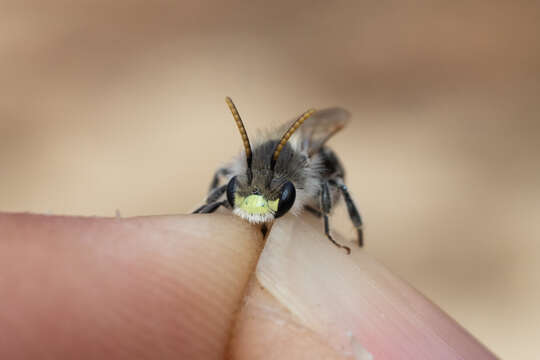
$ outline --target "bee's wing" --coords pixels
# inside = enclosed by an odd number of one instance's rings
[[[311,156],[317,152],[331,137],[342,129],[350,121],[350,114],[346,109],[336,107],[318,110],[316,113],[306,120],[298,130],[300,137],[302,151],[303,150],[307,151],[308,155]]]

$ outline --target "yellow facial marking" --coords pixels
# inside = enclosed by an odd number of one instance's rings
[[[246,197],[245,198],[237,195],[235,195],[235,207],[239,208],[250,214],[265,214],[277,211],[278,201],[280,200],[268,201],[262,196],[253,194]]]
[[[241,207],[241,205],[244,201],[245,197],[239,196],[239,195],[235,193],[235,197],[234,202],[235,207]]]
[[[277,200],[269,201],[268,202],[268,207],[275,212],[277,212],[278,208],[279,199],[275,199]]]

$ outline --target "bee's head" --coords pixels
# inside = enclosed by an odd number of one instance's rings
[[[232,177],[229,182],[227,188],[227,199],[235,214],[253,223],[260,223],[269,222],[283,215],[290,210],[295,201],[296,195],[296,190],[292,182],[288,181],[282,182],[278,185],[271,186],[271,181],[259,181],[259,179],[254,179],[252,168],[252,149],[245,128],[236,108],[231,99],[227,97],[226,101],[232,113],[241,136],[244,147],[247,164],[247,172],[245,176],[241,175]],[[273,178],[274,168],[280,154],[292,135],[304,121],[316,111],[312,109],[304,113],[292,124],[279,141],[276,141],[272,149],[272,155],[269,159],[268,173],[260,174],[255,174],[263,179],[268,180]]]
[[[292,182],[288,181],[273,191],[261,190],[249,183],[243,181],[244,177],[240,177],[234,176],[229,182],[227,188],[227,199],[235,214],[247,220],[252,223],[261,223],[270,222],[279,217],[284,215],[293,205],[296,197],[296,191]]]

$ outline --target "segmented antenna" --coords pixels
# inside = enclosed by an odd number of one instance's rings
[[[296,130],[300,127],[302,123],[317,111],[314,109],[310,109],[303,114],[293,123],[282,137],[280,141],[277,145],[273,154],[271,162],[271,169],[273,170],[275,166],[277,160],[283,148],[287,142]]]
[[[233,116],[239,131],[242,138],[243,143],[246,155],[248,170],[249,173],[251,173],[252,152],[248,136],[243,123],[240,117],[237,109],[230,97],[226,97],[225,100]]]

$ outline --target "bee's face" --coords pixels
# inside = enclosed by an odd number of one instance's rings
[[[241,178],[235,176],[229,181],[227,189],[227,198],[235,214],[253,223],[261,223],[270,222],[286,213],[291,208],[294,203],[296,195],[296,191],[294,185],[289,181],[285,182],[280,188],[273,191],[268,191],[262,190],[251,184],[244,183]]]

